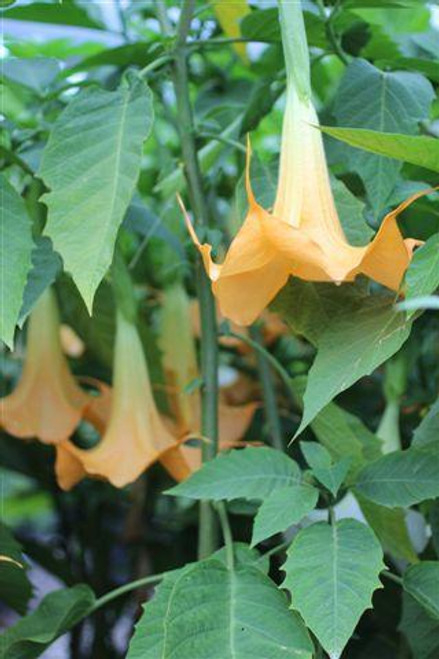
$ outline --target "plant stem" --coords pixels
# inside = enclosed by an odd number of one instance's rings
[[[274,547],[263,554],[262,554],[258,560],[258,562],[270,557],[285,550],[289,547],[291,543],[289,542],[282,542]]]
[[[203,189],[201,172],[197,155],[192,107],[190,102],[186,44],[194,7],[194,0],[185,0],[182,4],[176,40],[174,74],[173,79],[179,120],[178,124],[180,133],[185,175],[187,181],[189,200],[197,223],[203,226],[208,226],[208,209]],[[201,370],[203,381],[201,396],[201,429],[202,435],[209,438],[210,442],[203,443],[202,452],[203,463],[216,456],[218,440],[218,351],[215,306],[211,290],[210,281],[206,274],[200,257],[198,256],[197,285],[200,308],[201,328]],[[200,522],[198,555],[200,559],[208,556],[216,549],[216,520],[213,509],[208,501],[201,501],[200,506]],[[165,23],[162,28],[167,29]]]
[[[242,341],[254,349],[258,353],[263,356],[265,360],[267,360],[278,374],[284,383],[288,393],[291,397],[293,401],[296,401],[296,397],[293,389],[291,385],[291,379],[288,373],[275,357],[261,345],[261,344],[245,335],[236,332],[230,331],[221,334],[221,336],[228,336],[236,338]]]
[[[203,131],[198,133],[199,137],[209,138],[223,143],[227,145],[231,146],[245,154],[247,153],[246,147],[241,143],[236,140],[231,139],[215,133]]]
[[[223,535],[224,543],[226,548],[227,566],[229,570],[233,571],[234,567],[234,557],[233,538],[230,526],[227,512],[225,504],[223,501],[215,503],[215,508],[216,508],[219,518]]]
[[[392,581],[400,586],[404,585],[403,584],[403,579],[399,576],[387,570],[382,570],[381,575]]]
[[[278,409],[274,381],[272,375],[270,363],[266,356],[267,351],[255,350],[259,375],[262,386],[264,409],[266,420],[272,445],[277,449],[283,451],[284,448],[281,423]],[[255,323],[250,329],[250,335],[253,342],[263,349],[260,326]]]
[[[140,70],[139,75],[143,77],[158,68],[159,68],[166,63],[173,60],[173,55],[169,54],[158,58],[150,63]]]
[[[89,613],[93,613],[115,599],[127,593],[140,588],[146,585],[154,584],[160,581],[167,576],[178,570],[172,570],[154,575],[150,575],[128,583],[107,593],[101,597],[97,599]]]

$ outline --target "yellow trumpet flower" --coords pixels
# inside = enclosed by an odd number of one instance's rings
[[[178,442],[164,424],[157,410],[151,388],[147,366],[138,332],[134,324],[125,319],[122,313],[117,312],[117,321],[114,364],[114,380],[112,394],[107,390],[89,406],[85,416],[102,434],[102,438],[96,446],[90,449],[80,449],[69,440],[58,445],[55,469],[59,485],[63,489],[68,490],[86,475],[107,480],[117,487],[122,487],[136,480],[143,472],[168,451],[178,446]]]
[[[192,325],[192,311],[190,301],[181,283],[176,283],[166,289],[163,300],[160,345],[163,355],[163,363],[168,389],[168,397],[175,422],[173,429],[174,434],[181,438],[200,435],[201,419],[201,405],[199,389],[187,391],[189,385],[199,376]],[[251,421],[256,407],[255,402],[237,406],[229,406],[220,392],[219,413],[219,449],[223,450],[237,445],[242,438]],[[176,480],[181,481],[201,466],[201,448],[184,443],[163,455],[161,459],[162,464]]]
[[[259,205],[252,192],[249,173],[250,149],[247,156],[246,179],[249,210],[243,225],[233,240],[222,264],[213,263],[210,245],[199,242],[194,230],[186,215],[189,230],[201,254],[222,314],[239,325],[249,325],[257,318],[292,276],[314,282],[352,282],[360,273],[397,292],[409,264],[416,241],[404,239],[397,225],[397,217],[407,206],[424,193],[414,195],[385,217],[379,230],[371,243],[362,247],[350,246],[340,223],[333,197],[318,118],[311,99],[308,53],[300,3],[292,3],[282,0],[279,5],[287,71],[287,93],[283,127],[277,193],[273,209],[269,211]]]
[[[60,320],[53,290],[47,289],[43,294],[31,314],[28,327],[26,356],[22,375],[17,387],[10,395],[0,399],[0,425],[10,434],[20,438],[36,438],[46,443],[56,443],[64,440],[71,435],[82,417],[84,410],[89,403],[89,397],[76,383],[70,372],[66,359],[62,351],[60,337]]]

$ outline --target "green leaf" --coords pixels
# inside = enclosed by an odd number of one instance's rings
[[[2,64],[2,68],[1,75],[13,81],[21,84],[41,95],[45,94],[61,70],[60,63],[54,58],[39,57],[37,58],[6,59]]]
[[[415,659],[436,659],[439,655],[439,621],[426,613],[425,609],[416,602],[413,598],[404,593],[403,602],[403,614],[399,629],[406,636]]]
[[[67,271],[71,274],[91,314],[94,293],[111,263],[118,230],[133,195],[140,169],[143,142],[150,132],[153,118],[152,97],[148,87],[141,79],[132,76],[129,83],[124,82],[118,90],[112,92],[90,88],[78,95],[62,113],[55,124],[43,154],[40,175],[51,191],[42,197],[48,208],[48,219],[45,232],[52,240],[54,248],[62,257]]]
[[[4,632],[1,639],[2,659],[21,659],[19,658],[33,659],[37,657],[58,637],[79,622],[90,610],[95,600],[92,590],[84,584],[79,584],[73,587],[52,592],[45,596],[35,611],[25,617]]]
[[[292,597],[292,607],[300,613],[308,627],[312,630],[331,659],[338,659],[351,636],[363,612],[370,607],[372,594],[376,588],[380,587],[379,574],[383,567],[382,550],[372,531],[366,526],[354,520],[346,519],[338,522],[333,526],[323,522],[312,525],[299,532],[288,551],[288,558],[284,566],[286,574],[284,585],[290,592]]]
[[[374,502],[391,508],[398,507],[407,507],[421,502],[428,499],[439,497],[439,455],[432,451],[411,448],[405,451],[398,451],[387,455],[367,465],[358,473],[355,488],[359,493]]]
[[[404,315],[399,313],[388,303],[387,299],[378,297],[367,299],[359,310],[354,311],[348,308],[341,314],[329,320],[319,337],[317,355],[309,373],[307,386],[304,397],[304,414],[296,436],[301,433],[324,407],[337,395],[351,386],[362,377],[371,373],[398,350],[408,338],[411,328],[411,323],[406,321]]]
[[[416,250],[410,265],[406,274],[406,299],[410,300],[415,298],[427,296],[434,292],[439,286],[439,233],[433,236],[420,248]]]
[[[0,175],[0,280],[0,289],[2,293],[0,301],[0,338],[12,349],[14,330],[17,323],[25,287],[27,274],[31,266],[31,253],[33,246],[31,231],[31,223],[23,200],[4,176]]]
[[[382,544],[384,551],[397,558],[413,563],[418,561],[417,555],[413,547],[408,531],[405,516],[405,511],[398,509],[390,509],[372,502],[358,495],[357,492],[356,496],[362,512],[367,522],[374,532]]]
[[[331,181],[331,185],[334,196],[335,203],[344,232],[349,243],[354,246],[364,246],[369,243],[374,233],[365,220],[364,215],[364,204],[352,194],[342,181],[333,177]]]
[[[1,585],[0,594],[0,599],[3,603],[12,608],[22,615],[26,613],[28,602],[32,594],[32,586],[26,574],[28,566],[23,557],[21,545],[17,542],[11,532],[5,525],[0,522],[0,581]]]
[[[283,532],[291,526],[298,523],[315,508],[318,500],[319,494],[317,489],[306,483],[275,490],[264,500],[255,517],[251,545],[253,546],[279,532]]]
[[[416,57],[397,57],[394,59],[386,59],[380,60],[376,63],[379,68],[389,68],[403,70],[418,71],[435,82],[439,82],[439,72],[437,62],[432,60],[423,59]]]
[[[420,448],[430,446],[439,443],[439,398],[431,408],[428,413],[416,429],[413,438],[413,446]]]
[[[63,2],[50,3],[44,2],[34,2],[24,5],[10,8],[1,14],[4,19],[20,20],[32,22],[75,26],[94,29],[102,29],[103,25],[92,19],[86,10],[74,4],[73,2],[64,0]]]
[[[398,134],[384,133],[372,130],[344,128],[336,128],[324,126],[320,127],[325,133],[354,147],[399,160],[434,171],[439,172],[439,139],[425,136],[413,136]]]
[[[424,561],[408,568],[403,576],[403,587],[426,611],[432,617],[439,621],[439,561]]]
[[[261,500],[276,490],[282,489],[288,486],[298,486],[301,482],[301,471],[295,462],[284,454],[274,449],[267,447],[248,447],[242,450],[233,450],[228,453],[223,453],[205,464],[189,478],[166,492],[174,496],[185,496],[193,499],[228,500],[240,498]]]
[[[138,623],[126,659],[172,659],[195,659],[203,657],[227,659],[244,659],[248,657],[276,659],[280,656],[290,658],[312,659],[313,647],[303,623],[298,616],[289,610],[286,599],[269,578],[253,567],[239,566],[233,571],[229,570],[219,561],[211,559],[183,569],[177,574],[165,578],[159,587],[153,600],[144,606],[144,614]]]
[[[49,238],[42,236],[35,239],[35,246],[31,254],[32,268],[29,272],[23,296],[23,301],[19,316],[18,325],[22,327],[27,317],[34,307],[42,293],[55,281],[62,268],[62,261],[58,254],[53,251],[52,244]]]
[[[364,60],[357,59],[350,64],[340,85],[335,102],[334,113],[338,123],[352,128],[373,129],[386,133],[404,133],[413,134],[417,132],[419,121],[428,118],[430,106],[434,98],[434,92],[430,82],[418,74],[403,72],[383,72]],[[378,213],[385,205],[397,181],[401,166],[399,162],[357,151],[351,151],[349,157],[350,168],[359,174],[363,180],[374,211]]]

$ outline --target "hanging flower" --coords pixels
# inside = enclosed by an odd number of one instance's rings
[[[163,362],[170,406],[175,422],[173,429],[174,434],[180,438],[200,437],[201,419],[201,408],[200,391],[198,387],[190,391],[190,385],[199,377],[193,332],[191,306],[183,285],[176,283],[166,289],[163,300],[160,345],[163,355]],[[220,390],[219,415],[219,449],[223,450],[237,445],[245,433],[252,419],[256,404],[252,403],[236,406],[229,406]],[[201,466],[201,446],[184,443],[163,455],[161,461],[163,465],[175,479],[181,481]]]
[[[71,435],[82,417],[84,410],[89,403],[89,398],[76,383],[69,370],[68,364],[62,351],[60,339],[60,321],[55,296],[52,290],[46,289],[31,314],[28,325],[26,355],[22,375],[17,387],[11,394],[0,400],[0,425],[10,434],[20,438],[36,438],[46,443],[56,443],[64,440]]]
[[[164,424],[157,410],[151,388],[147,366],[138,332],[134,324],[130,322],[118,310],[114,362],[114,379],[112,395],[107,391],[99,398],[92,402],[86,411],[85,418],[93,424],[102,434],[102,438],[96,446],[90,449],[80,449],[68,440],[57,446],[56,473],[59,485],[64,489],[69,489],[86,475],[105,479],[117,487],[122,487],[134,481],[149,467],[168,451],[177,446],[178,442]]]
[[[211,245],[200,243],[189,221],[188,226],[194,241],[200,251],[223,315],[240,325],[250,325],[274,298],[291,276],[314,282],[352,282],[360,273],[397,292],[409,264],[416,241],[404,240],[397,224],[397,217],[407,206],[424,193],[416,194],[387,215],[373,241],[363,247],[352,247],[346,239],[337,212],[331,188],[321,133],[318,129],[318,118],[311,99],[308,51],[300,3],[293,3],[282,0],[279,5],[287,72],[287,94],[283,127],[277,192],[273,210],[269,211],[259,206],[252,192],[249,173],[250,149],[247,157],[246,180],[249,209],[245,222],[233,240],[222,264],[215,264],[211,257]]]

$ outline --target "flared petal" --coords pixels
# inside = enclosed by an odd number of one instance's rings
[[[20,438],[36,438],[46,443],[57,443],[70,436],[79,422],[90,399],[75,382],[61,349],[58,312],[53,292],[48,289],[42,296],[30,317],[28,330],[26,356],[22,375],[17,387],[10,395],[0,400],[0,425],[10,434]]]
[[[122,314],[118,313],[115,351],[114,382],[110,418],[102,438],[96,447],[87,450],[78,448],[70,441],[64,442],[57,455],[56,470],[58,481],[61,487],[68,487],[80,471],[76,461],[81,463],[83,471],[89,476],[105,479],[117,487],[123,487],[136,479],[168,450],[180,445],[161,420],[153,398],[147,367],[140,339],[136,327],[125,319]],[[102,421],[103,410],[97,407],[105,405],[105,401],[100,401],[91,406],[87,416],[91,420],[94,413],[96,425]],[[66,451],[73,460],[67,461]]]

